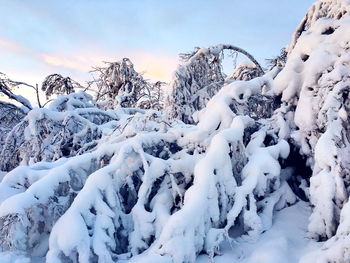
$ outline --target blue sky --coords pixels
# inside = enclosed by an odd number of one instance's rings
[[[153,79],[169,80],[178,62],[178,53],[190,51],[196,46],[204,47],[221,43],[227,43],[239,46],[250,52],[264,65],[264,59],[277,55],[282,47],[289,43],[291,34],[313,2],[313,0],[200,0],[191,1],[181,0],[174,1],[136,0],[30,0],[0,0],[0,71],[7,74],[14,79],[40,84],[45,76],[52,73],[59,73],[70,76],[81,81],[89,79],[87,73],[93,65],[101,65],[101,61],[116,61],[124,57],[130,57],[138,71],[144,71],[147,77]]]

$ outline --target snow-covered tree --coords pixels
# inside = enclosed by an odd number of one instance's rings
[[[313,5],[294,35],[286,59],[280,56],[268,72],[259,74],[253,77],[240,73],[236,80],[225,83],[220,64],[220,53],[228,46],[222,45],[199,50],[187,56],[187,62],[179,66],[165,102],[166,113],[150,110],[130,108],[138,105],[138,100],[131,100],[134,88],[126,86],[117,70],[125,70],[132,75],[132,63],[110,65],[105,83],[115,83],[100,89],[101,95],[125,102],[128,107],[108,110],[95,102],[88,94],[81,92],[58,97],[48,108],[31,110],[16,126],[11,125],[0,158],[2,169],[11,170],[0,183],[0,249],[22,251],[31,255],[45,256],[48,263],[85,262],[194,262],[200,253],[207,253],[211,259],[219,252],[221,243],[224,239],[234,247],[236,238],[255,240],[272,226],[275,212],[302,199],[307,200],[312,208],[308,232],[317,241],[326,241],[318,251],[305,256],[300,262],[348,262],[350,258],[349,150],[350,35],[349,0],[320,0]],[[190,122],[195,110],[197,124],[186,124],[181,121]]]
[[[76,88],[80,88],[82,87],[80,84],[73,80],[69,77],[63,77],[62,75],[58,74],[51,74],[46,77],[42,84],[42,91],[44,91],[47,98],[48,98],[54,94],[58,95],[62,94],[66,94],[67,95],[74,92]]]
[[[279,55],[275,57],[270,59],[266,59],[268,66],[270,66],[271,69],[275,67],[276,66],[284,67],[287,60],[287,57],[288,53],[286,49],[287,48],[282,48]]]
[[[33,108],[29,100],[24,97],[20,95],[14,94],[13,89],[18,87],[22,85],[29,87],[27,86],[34,87],[25,83],[11,80],[4,74],[0,72],[0,96],[5,96],[10,99],[15,101],[18,103],[22,104],[25,108],[26,111],[30,110]]]
[[[198,253],[204,250],[213,257],[221,240],[228,237],[233,228],[242,228],[242,234],[254,240],[271,225],[273,210],[280,209],[296,200],[284,178],[280,177],[279,158],[287,158],[290,145],[277,134],[275,122],[261,123],[247,116],[238,116],[231,104],[232,100],[244,104],[252,96],[258,96],[263,87],[269,87],[280,69],[276,69],[270,73],[246,82],[235,82],[223,88],[208,104],[200,116],[198,126],[187,126],[178,121],[171,121],[154,111],[144,111],[124,112],[113,120],[103,123],[103,136],[94,143],[98,146],[82,154],[68,158],[61,158],[52,163],[40,162],[28,167],[21,166],[7,174],[0,185],[3,194],[0,209],[1,239],[3,249],[16,249],[43,255],[48,235],[50,248],[46,258],[48,262],[76,259],[80,262],[110,262],[127,257],[143,260],[161,255],[177,262],[193,261]],[[45,123],[64,119],[60,114],[74,113],[78,115],[82,112],[91,117],[93,112],[102,113],[100,109],[85,107],[68,107],[67,98],[63,96],[52,103],[51,109],[38,109],[44,113],[33,110],[28,116],[28,121],[38,121],[37,116],[46,116]],[[63,143],[45,143],[41,141],[32,144],[38,147]],[[69,95],[70,105],[79,100],[74,93]],[[18,130],[14,133],[30,136],[31,132]],[[83,148],[91,142],[79,139]],[[46,152],[61,153],[49,147]],[[42,133],[52,137],[46,128]],[[35,135],[41,138],[40,133],[35,129]],[[91,127],[91,123],[84,123],[85,127]],[[74,144],[68,149],[75,149]]]
[[[308,165],[314,170],[310,182],[310,201],[314,207],[309,226],[310,234],[320,240],[328,239],[334,235],[338,226],[340,218],[340,212],[344,204],[348,199],[348,190],[346,189],[350,182],[347,176],[349,165],[346,156],[349,150],[348,131],[349,76],[350,68],[348,64],[349,53],[347,44],[349,40],[348,24],[348,16],[349,4],[345,1],[319,1],[314,4],[297,30],[293,38],[285,67],[277,77],[274,85],[276,94],[282,94],[282,99],[289,111],[294,113],[294,121],[299,130],[294,130],[291,136],[300,147],[300,152],[308,157]],[[325,17],[329,19],[321,19]]]
[[[2,171],[9,171],[20,164],[25,165],[31,164],[40,161],[53,161],[63,157],[67,157],[75,155],[85,151],[94,146],[95,140],[101,137],[102,131],[99,126],[117,118],[115,112],[108,112],[97,109],[90,102],[93,98],[86,93],[80,92],[67,95],[62,95],[49,105],[49,108],[45,108],[35,109],[31,111],[17,124],[8,132],[3,140],[0,157],[0,166]]]
[[[145,79],[142,75],[135,70],[132,62],[128,58],[124,58],[118,62],[108,62],[106,67],[95,67],[92,72],[94,79],[90,84],[90,87],[94,85],[97,87],[96,96],[96,101],[99,102],[100,107],[109,108],[118,107],[133,107],[150,109],[148,108],[161,109],[161,91],[160,87],[164,84],[161,82],[151,83]]]
[[[257,77],[261,76],[264,73],[260,71],[255,64],[244,62],[242,62],[235,68],[233,73],[225,79],[225,83],[226,82],[234,80],[250,80]]]
[[[25,113],[22,109],[10,103],[0,101],[0,153],[5,143],[6,136],[13,128],[16,125],[23,119],[26,114]]]
[[[214,96],[223,85],[225,79],[225,75],[222,70],[222,64],[221,66],[223,52],[227,50],[241,53],[248,57],[255,65],[258,73],[257,75],[260,75],[264,73],[260,65],[255,59],[255,58],[246,51],[232,45],[219,45],[206,48],[196,48],[193,53],[179,55],[185,63],[179,65],[175,72],[171,83],[167,90],[165,100],[165,109],[168,116],[174,118],[180,119],[186,123],[193,123],[197,120],[192,115],[196,112],[204,108],[209,99]]]

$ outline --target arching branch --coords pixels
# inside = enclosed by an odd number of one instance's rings
[[[262,74],[264,74],[264,71],[261,66],[255,58],[249,53],[245,50],[244,49],[231,45],[227,44],[225,45],[221,45],[223,46],[222,50],[232,50],[240,53],[244,55],[248,58],[255,64],[257,68],[260,72]]]
[[[195,51],[191,54],[181,54],[181,58],[186,58],[186,56],[188,60],[192,60],[196,59],[203,54],[208,55],[210,54],[218,56],[219,54],[225,50],[231,50],[240,53],[244,55],[255,64],[257,68],[260,72],[262,74],[264,74],[264,71],[259,63],[255,58],[253,58],[255,57],[245,50],[239,47],[229,44],[219,44],[219,45],[208,47],[210,48],[196,48]]]
[[[171,84],[166,95],[164,104],[167,115],[170,117],[181,119],[184,123],[195,123],[196,121],[194,114],[204,108],[207,103],[223,86],[226,76],[223,71],[222,62],[222,54],[224,50],[230,50],[247,56],[255,65],[257,72],[256,77],[264,74],[263,69],[254,57],[244,49],[228,44],[219,44],[221,45],[211,46],[207,48],[195,48],[194,52],[180,55],[184,63],[178,66]]]

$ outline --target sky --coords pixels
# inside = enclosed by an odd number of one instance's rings
[[[178,0],[174,1],[164,0],[42,0],[0,0],[0,71],[6,74],[12,79],[40,85],[47,74],[58,73],[82,82],[90,78],[88,72],[95,66],[101,66],[103,61],[116,61],[128,56],[134,64],[137,71],[144,72],[145,76],[152,80],[170,81],[172,73],[177,67],[179,53],[191,51],[195,47],[203,47],[223,43],[232,44],[243,48],[255,56],[260,63],[264,64],[266,59],[278,55],[281,48],[289,43],[292,33],[314,0]]]

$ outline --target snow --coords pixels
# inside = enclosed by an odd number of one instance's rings
[[[232,83],[225,86],[208,102],[207,106],[203,110],[198,113],[198,119],[199,121],[197,125],[198,128],[207,132],[210,132],[216,130],[218,126],[221,129],[228,128],[231,124],[232,120],[235,115],[232,111],[230,107],[230,103],[234,100],[239,103],[243,103],[247,101],[249,97],[256,93],[260,93],[263,86],[271,86],[272,80],[276,76],[280,69],[276,67],[272,71],[265,75],[248,81],[237,81]]]
[[[305,253],[311,253],[321,245],[306,237],[307,230],[308,218],[311,211],[307,203],[300,201],[296,204],[276,212],[271,228],[267,231],[261,234],[259,238],[256,242],[250,242],[240,238],[232,240],[232,246],[226,241],[220,246],[222,255],[214,256],[214,262],[219,263],[235,262],[240,263],[297,263]],[[200,255],[196,261],[196,263],[208,263],[208,255]]]
[[[7,173],[7,172],[0,171],[0,182],[1,182]]]
[[[344,17],[341,21],[330,19],[319,19],[313,23],[307,34],[302,34],[299,38],[292,51],[291,50],[285,67],[277,77],[273,85],[275,94],[282,94],[282,100],[287,102],[293,99],[297,95],[299,97],[295,114],[295,124],[301,129],[305,131],[310,131],[315,129],[316,114],[318,113],[318,106],[323,98],[314,94],[318,89],[318,85],[326,86],[326,81],[330,80],[336,83],[343,79],[347,72],[344,62],[348,56],[341,47],[342,43],[348,43],[348,37],[350,33],[349,27],[350,19]],[[323,34],[327,28],[334,28],[335,31],[329,35]],[[335,99],[332,104],[329,100],[325,103],[325,107],[334,107]],[[343,87],[347,82],[338,83]],[[322,73],[323,77],[319,79]]]
[[[12,252],[0,252],[0,262],[3,263],[30,263],[32,262],[30,258],[20,253]]]

